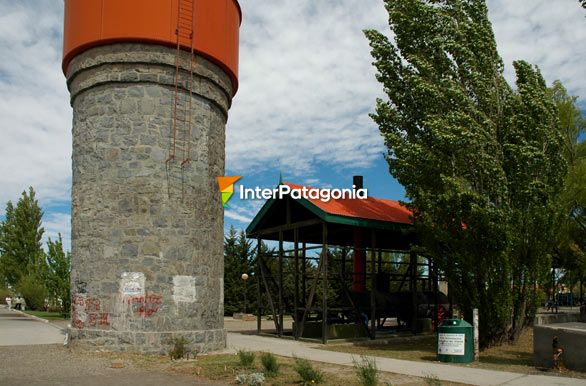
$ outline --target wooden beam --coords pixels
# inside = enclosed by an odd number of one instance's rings
[[[322,297],[322,343],[326,345],[328,338],[328,326],[327,322],[328,310],[327,304],[328,282],[328,246],[327,241],[328,233],[327,223],[324,222],[322,226],[322,240],[323,250],[322,254],[323,264]]]
[[[261,236],[269,234],[273,234],[282,231],[287,231],[308,226],[315,225],[322,223],[321,219],[310,219],[289,224],[285,224],[269,228],[263,229],[253,233],[249,234],[249,236]]]
[[[261,280],[261,276],[262,276],[260,263],[261,255],[262,240],[259,236],[257,239],[257,256],[256,273],[255,273],[257,284],[257,334],[260,334],[261,330],[262,320],[262,301]]]
[[[410,285],[412,308],[411,323],[411,327],[413,334],[416,334],[417,305],[417,254],[411,250],[410,255]]]
[[[283,337],[283,312],[284,314],[283,305],[283,231],[279,231],[279,243],[278,266],[278,312],[279,324],[277,333],[279,337]]]
[[[268,283],[267,278],[268,272],[268,268],[261,255],[259,259],[261,262],[261,272],[262,278],[272,312],[273,316],[273,321],[275,325],[275,330],[278,331],[280,330],[278,317],[277,310],[274,303]]]
[[[376,339],[376,299],[375,295],[376,287],[375,261],[376,251],[375,253],[376,243],[376,235],[374,231],[371,231],[371,248],[370,252],[371,256],[371,295],[370,304],[371,308],[370,323],[370,328],[371,332],[370,335],[371,339]]]
[[[434,306],[434,316],[433,314],[435,329],[436,327],[436,332],[437,330],[439,319],[438,306],[439,308],[439,295],[438,297],[439,289],[439,277],[437,267],[435,263],[430,259],[429,258],[430,264],[432,266],[433,280]]]
[[[305,301],[304,311],[299,330],[299,336],[302,337],[305,323],[307,316],[311,309],[313,304],[313,301],[318,284],[318,282],[322,269],[324,260],[323,257],[323,249],[322,249],[315,276],[312,285],[310,289],[309,296]]]
[[[293,316],[294,326],[293,335],[296,341],[299,338],[298,333],[298,321],[299,295],[299,262],[298,239],[299,237],[298,232],[298,228],[294,228],[294,255],[295,259],[294,272],[294,287],[295,285],[294,294],[294,309]]]
[[[306,244],[304,241],[302,244],[302,265],[301,269],[302,275],[302,292],[303,306],[307,308],[306,302],[307,298],[306,283]]]

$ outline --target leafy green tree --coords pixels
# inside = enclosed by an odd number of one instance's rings
[[[517,76],[517,91],[509,101],[507,113],[507,122],[501,141],[504,151],[503,167],[507,177],[507,203],[503,206],[507,211],[507,220],[511,245],[508,251],[512,277],[513,315],[510,337],[516,338],[524,326],[532,320],[526,316],[535,314],[538,300],[536,285],[540,278],[545,278],[551,266],[551,254],[555,245],[555,239],[562,220],[562,213],[558,204],[559,196],[563,187],[567,166],[564,156],[564,139],[560,132],[555,105],[539,71],[523,61],[514,63]]]
[[[32,272],[21,276],[16,286],[18,293],[24,298],[27,309],[38,310],[43,310],[44,308],[48,293],[42,278],[39,274]]]
[[[0,272],[5,282],[15,288],[22,277],[27,276],[42,274],[45,268],[44,259],[44,253],[41,247],[41,240],[44,230],[41,225],[43,213],[36,200],[34,189],[30,187],[28,193],[24,191],[16,206],[9,201],[6,207],[6,219],[0,223]]]
[[[394,42],[378,31],[365,31],[371,47],[378,78],[389,100],[378,99],[373,118],[379,127],[389,151],[387,157],[391,173],[405,187],[421,242],[450,281],[450,288],[468,320],[474,308],[479,308],[481,319],[481,345],[485,347],[517,336],[522,326],[529,322],[535,309],[533,296],[538,276],[549,264],[551,226],[558,218],[553,204],[565,174],[565,162],[561,154],[563,143],[557,125],[555,109],[539,71],[521,60],[514,63],[517,76],[517,92],[504,79],[502,61],[498,54],[485,0],[385,0]]]
[[[64,252],[61,234],[59,234],[57,240],[53,241],[49,238],[47,242],[47,248],[46,259],[48,268],[46,278],[46,287],[50,297],[56,305],[60,306],[63,313],[68,313],[71,305],[70,286],[71,257],[70,252]]]
[[[564,214],[564,219],[558,233],[559,245],[554,256],[554,266],[567,271],[566,278],[582,282],[586,277],[586,261],[585,257],[586,247],[586,142],[579,143],[579,134],[586,132],[586,120],[576,105],[577,97],[570,96],[567,91],[559,81],[555,81],[551,89],[552,97],[557,107],[560,128],[564,137],[565,155],[569,165],[569,171],[567,176],[564,190],[560,198],[560,205]]]
[[[580,133],[586,132],[586,120],[583,116],[581,111],[576,105],[578,97],[574,96],[570,96],[560,80],[555,80],[550,90],[551,96],[556,107],[560,130],[564,139],[564,154],[571,168],[578,162],[578,141]]]

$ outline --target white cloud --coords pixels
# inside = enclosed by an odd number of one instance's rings
[[[244,223],[248,223],[252,221],[252,218],[240,214],[232,210],[225,210],[224,213],[225,217]]]
[[[582,109],[586,109],[586,78],[584,74],[586,59],[586,51],[584,47],[586,39],[586,11],[582,9],[577,0],[533,0],[529,2],[520,0],[488,0],[489,16],[492,22],[500,53],[505,63],[507,79],[511,84],[514,80],[512,61],[522,59],[534,64],[538,65],[549,84],[555,80],[561,80],[571,94],[580,96],[579,102]]]
[[[227,167],[235,172],[263,169],[281,168],[289,175],[300,176],[311,172],[320,164],[337,165],[350,162],[359,167],[369,167],[383,149],[383,143],[374,124],[367,115],[373,108],[375,97],[380,95],[380,87],[375,80],[367,41],[361,31],[365,28],[384,28],[386,21],[382,0],[315,1],[309,0],[263,1],[241,1],[244,17],[241,31],[240,88],[231,111],[227,132]]]
[[[17,201],[22,191],[33,185],[42,205],[69,200],[71,175],[71,114],[65,80],[60,67],[61,58],[62,2],[54,2],[48,7],[46,2],[0,2],[0,51],[2,59],[0,65],[0,215],[4,210],[4,204],[9,200]]]
[[[58,240],[59,233],[60,235],[61,233],[64,250],[70,250],[71,248],[70,232],[71,222],[71,217],[69,213],[52,212],[45,214],[43,221],[43,225],[45,232],[42,241],[43,245],[46,246],[46,242],[50,237],[53,241]]]
[[[241,30],[240,89],[234,101],[227,129],[227,167],[233,172],[260,173],[268,169],[280,169],[293,180],[318,175],[319,166],[369,168],[385,149],[377,129],[368,116],[382,90],[374,77],[368,43],[362,33],[364,27],[388,31],[383,0],[241,0],[244,18]],[[70,195],[71,171],[71,109],[61,65],[63,3],[59,1],[25,0],[0,2],[0,159],[0,215],[7,200],[17,200],[20,193],[30,185],[34,186],[42,206],[68,202]],[[572,94],[580,96],[582,108],[586,108],[586,78],[584,74],[586,30],[585,13],[576,0],[489,0],[488,4],[499,48],[507,67],[507,78],[512,81],[511,61],[522,58],[539,65],[547,81],[562,80]],[[54,227],[69,235],[68,221],[51,219],[48,212],[47,219],[63,225]],[[231,209],[227,215],[246,219],[254,215]]]

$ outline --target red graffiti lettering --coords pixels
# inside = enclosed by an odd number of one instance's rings
[[[72,323],[73,327],[77,328],[78,329],[82,329],[84,328],[84,324],[82,320],[76,317],[74,319],[73,317]]]
[[[149,317],[158,312],[163,301],[163,296],[158,294],[145,294],[147,295],[130,296],[123,300],[128,305],[132,307],[132,311],[135,316],[145,317]]]
[[[73,298],[73,304],[78,306],[82,306],[82,308],[85,304],[85,298],[81,296],[77,295],[76,294]]]
[[[100,313],[100,318],[98,324],[102,326],[109,326],[110,324],[109,317],[109,313]]]
[[[86,301],[86,312],[96,312],[100,311],[101,307],[101,303],[99,299],[93,298],[88,298]]]
[[[72,315],[72,326],[79,329],[83,329],[85,327],[106,326],[110,326],[109,314],[102,311],[100,299],[88,297],[78,294],[73,296]]]

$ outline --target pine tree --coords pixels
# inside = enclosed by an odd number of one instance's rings
[[[244,231],[237,232],[235,228],[231,226],[224,241],[224,314],[229,315],[240,312],[244,312],[245,300],[244,291],[247,290],[247,295],[251,293],[252,287],[251,283],[245,283],[241,276],[246,273],[250,276],[249,281],[252,281],[252,275],[250,269],[250,263],[253,255],[252,244],[246,238]],[[251,299],[247,296],[248,304],[251,304]]]

